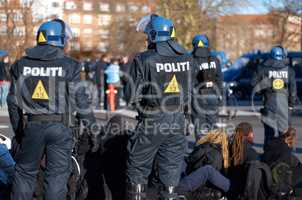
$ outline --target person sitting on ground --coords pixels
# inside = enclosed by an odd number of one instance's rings
[[[0,199],[9,199],[10,191],[11,184],[14,177],[14,172],[15,172],[14,168],[15,166],[15,162],[11,155],[9,151],[10,146],[10,140],[4,136],[0,134]]]
[[[251,124],[245,122],[241,122],[235,129],[234,135],[232,137],[230,145],[230,167],[228,173],[228,178],[230,178],[232,186],[229,193],[231,199],[236,199],[239,195],[243,193],[246,181],[247,171],[246,165],[251,161],[258,160],[258,155],[256,151],[252,146],[253,142],[254,134]]]
[[[293,127],[289,127],[287,131],[282,135],[277,138],[275,138],[271,141],[269,142],[265,151],[261,158],[263,162],[264,162],[270,166],[272,170],[273,175],[274,177],[274,170],[273,170],[278,164],[283,163],[289,167],[290,168],[292,180],[290,180],[293,188],[296,188],[296,193],[299,187],[299,191],[301,190],[302,186],[302,165],[300,161],[293,153],[293,149],[295,145],[296,141],[296,131]]]
[[[183,171],[178,188],[177,188],[182,194],[186,194],[191,199],[205,198],[209,198],[206,193],[204,189],[207,183],[225,192],[229,191],[230,185],[230,181],[219,171],[227,171],[229,166],[228,143],[228,137],[226,133],[221,129],[218,129],[211,131],[199,140],[197,143],[198,144],[193,151],[185,161],[183,167]],[[210,196],[213,194],[209,194]]]

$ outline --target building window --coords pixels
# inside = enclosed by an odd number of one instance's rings
[[[83,33],[86,35],[91,35],[93,31],[91,30],[93,29],[87,28],[83,30]]]
[[[19,11],[15,10],[12,12],[16,13],[13,15],[13,20],[16,21],[22,21],[23,20],[23,16]]]
[[[142,12],[147,13],[151,12],[151,10],[149,6],[144,5],[141,9],[142,9]]]
[[[76,50],[80,50],[80,43],[78,42],[71,42],[71,49]]]
[[[60,4],[59,6],[59,2],[52,2],[52,7],[55,8],[59,8]]]
[[[6,35],[7,33],[7,27],[5,26],[0,26],[0,35]]]
[[[93,7],[91,2],[84,2],[83,5],[83,10],[88,11],[92,11]]]
[[[80,29],[78,28],[71,28],[73,36],[75,37],[79,37],[80,35]]]
[[[93,47],[93,43],[90,41],[86,41],[88,42],[85,42],[83,46],[84,48],[84,50],[91,50]]]
[[[25,27],[19,27],[21,26],[17,27],[16,27],[13,32],[14,35],[17,36],[24,36],[25,34]]]
[[[128,6],[130,12],[137,12],[139,10],[139,6],[135,4],[129,4],[129,8]]]
[[[100,44],[99,42],[98,49],[100,51],[106,52],[104,51],[106,51],[108,47],[108,43],[102,42]]]
[[[126,10],[126,8],[124,4],[116,4],[116,12],[125,12]]]
[[[109,30],[104,29],[100,29],[102,30],[99,30],[99,34],[101,38],[105,39],[109,38]]]
[[[65,4],[65,9],[69,10],[73,10],[76,9],[76,5],[75,2],[71,1],[67,1]]]
[[[111,15],[99,15],[98,22],[99,25],[104,26],[108,26],[110,24],[111,20]]]
[[[79,14],[71,14],[69,17],[69,22],[75,24],[79,24],[81,22],[81,18]]]
[[[86,24],[92,24],[93,20],[93,19],[92,15],[84,15],[83,20],[85,25]]]
[[[111,11],[110,10],[110,6],[109,3],[100,3],[99,5],[100,11],[107,12]]]
[[[258,37],[265,37],[266,35],[266,30],[262,29],[256,29],[255,32],[255,36]]]
[[[7,20],[7,15],[5,13],[1,13],[0,16],[0,21],[2,22],[6,22]]]

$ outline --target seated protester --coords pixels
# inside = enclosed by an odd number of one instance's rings
[[[9,199],[10,191],[10,187],[14,176],[14,172],[15,162],[12,157],[8,149],[5,141],[3,141],[8,139],[4,137],[3,138],[1,134],[0,137],[0,199]]]
[[[228,171],[228,177],[231,182],[231,188],[229,194],[230,199],[237,199],[239,195],[243,193],[245,187],[247,172],[246,165],[251,161],[258,159],[258,155],[256,151],[252,148],[254,134],[252,126],[246,122],[242,122],[235,128],[235,132],[232,138],[232,142],[230,144],[230,167]]]
[[[178,188],[177,187],[179,194],[184,194],[190,199],[209,199],[214,194],[207,194],[208,190],[206,191],[204,186],[208,183],[224,192],[228,191],[230,187],[230,181],[222,175],[219,171],[222,170],[226,171],[229,167],[228,142],[228,138],[226,133],[222,130],[213,130],[203,137],[197,142],[199,145],[195,147],[193,151],[185,161],[183,165],[183,171]],[[220,198],[219,193],[216,198]]]
[[[1,134],[0,139],[0,185],[7,185],[11,184],[14,174],[15,161],[13,159],[8,149],[6,144],[4,144],[4,140],[3,139],[7,139],[5,137],[2,139]]]
[[[126,173],[128,153],[127,148],[128,140],[132,133],[128,124],[129,120],[125,117],[117,114],[110,118],[105,128],[105,136],[103,139],[104,147],[104,151],[100,161],[106,184],[107,184],[108,188],[104,188],[109,190],[112,200],[120,200],[124,199],[125,194],[126,190]]]
[[[281,187],[275,190],[284,190],[283,193],[288,192],[285,190],[292,190],[296,187],[296,195],[298,190],[299,192],[298,196],[302,196],[300,191],[302,187],[302,165],[298,158],[293,154],[293,148],[296,142],[296,131],[294,128],[290,127],[284,134],[277,138],[275,138],[268,144],[262,157],[262,161],[269,165],[272,171],[272,176],[275,187]],[[284,174],[284,176],[281,175]]]

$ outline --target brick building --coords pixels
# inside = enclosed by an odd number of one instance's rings
[[[302,19],[301,17],[289,16],[285,18],[281,18],[281,16],[277,16],[273,13],[263,15],[238,15],[222,16],[217,19],[216,30],[216,49],[226,51],[232,61],[244,53],[255,50],[268,51],[274,44],[281,44],[290,50],[301,50],[301,37],[302,39],[301,31]]]
[[[111,45],[115,45],[110,41],[114,38],[115,42],[121,39],[123,33],[119,33],[119,29],[113,30],[114,26],[122,26],[122,21],[129,23],[136,21],[136,18],[143,16],[149,13],[154,9],[153,5],[153,1],[143,0],[119,0],[115,1],[105,0],[100,1],[98,0],[65,0],[64,7],[64,19],[71,27],[75,37],[72,43],[72,48],[74,51],[87,52],[103,52],[108,50]],[[121,41],[118,48],[123,49],[123,42]]]

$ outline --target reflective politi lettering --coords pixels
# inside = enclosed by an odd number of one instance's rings
[[[49,77],[62,77],[63,75],[63,71],[62,67],[30,67],[26,66],[24,67],[23,68],[23,75],[26,76],[32,76]]]
[[[188,62],[178,62],[176,63],[156,63],[156,71],[159,72],[163,71],[166,72],[182,72],[189,71],[190,69],[190,63]]]

